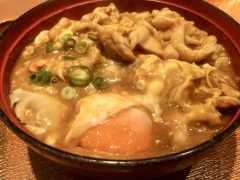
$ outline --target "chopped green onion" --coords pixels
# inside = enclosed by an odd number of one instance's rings
[[[97,36],[95,36],[97,35],[92,32],[91,32],[89,33],[88,34],[88,38],[92,40],[93,41],[98,41],[99,40]]]
[[[37,84],[37,85],[42,86],[43,86],[47,83],[49,83],[52,76],[50,72],[48,71],[42,71],[42,80],[38,83]]]
[[[62,36],[61,40],[62,38],[65,42],[66,41],[73,36],[69,33],[65,34],[64,36]]]
[[[73,56],[62,56],[61,58],[66,61],[71,61],[77,59],[77,57]]]
[[[69,51],[73,49],[74,49],[75,45],[76,45],[76,41],[72,38],[69,38],[64,42],[63,47],[65,51]]]
[[[77,94],[77,89],[73,88],[74,87],[66,86],[68,87],[64,87],[61,92],[61,96],[65,99],[70,99],[74,98]]]
[[[50,53],[51,51],[52,53],[53,48],[53,44],[51,43],[52,44],[47,44],[45,51],[46,54]]]
[[[67,73],[68,76],[70,81],[76,85],[82,85],[87,83],[91,80],[92,76],[92,70],[86,66],[72,66],[68,68]]]
[[[104,90],[108,88],[108,84],[107,80],[106,80],[102,77],[98,77],[94,79],[93,84],[96,89],[100,90]]]
[[[87,52],[88,48],[88,44],[84,41],[78,41],[75,45],[75,51],[80,54],[85,54]]]
[[[72,39],[72,35],[69,33],[66,34],[60,38],[57,39],[57,43],[56,41],[53,46],[55,50],[56,49],[58,50],[62,48],[63,48],[64,44],[68,39]],[[69,49],[65,50],[68,51],[68,50]]]
[[[36,83],[41,80],[42,76],[42,74],[38,72],[34,73],[32,73],[29,78],[30,83]]]
[[[30,83],[33,83],[39,86],[44,86],[44,85],[49,83],[52,77],[52,73],[49,71],[43,70],[41,70],[37,72],[31,74],[29,78]]]

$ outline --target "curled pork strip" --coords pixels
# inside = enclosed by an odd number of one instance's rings
[[[81,32],[86,29],[92,29],[92,23],[100,24],[101,25],[105,25],[113,23],[114,19],[113,17],[117,18],[119,14],[118,10],[114,4],[112,2],[109,6],[105,7],[99,7],[97,8],[91,13],[84,15],[81,19],[77,24],[73,26],[72,31],[75,32]]]
[[[146,21],[143,20],[141,21],[136,22],[134,26],[137,27],[129,34],[129,38],[131,42],[131,44],[133,44],[132,42],[140,47],[140,48],[149,53],[157,55],[161,57],[163,53],[164,46],[165,46],[164,42],[160,39],[158,38],[156,30]]]
[[[240,102],[238,98],[229,96],[221,96],[217,98],[216,99],[214,102],[215,107],[223,108],[227,108],[231,107],[238,106],[240,105]]]
[[[227,84],[221,83],[221,87],[224,95],[225,95],[233,97],[240,98],[240,92]]]
[[[100,12],[94,12],[83,16],[80,22],[79,21],[79,26],[82,23],[87,22],[91,22],[101,24],[108,24],[111,19],[107,14]]]
[[[217,40],[215,36],[207,36],[202,39],[202,43],[199,49],[193,49],[188,46],[185,41],[185,31],[186,33],[185,25],[180,25],[182,26],[178,26],[172,30],[171,35],[171,43],[174,48],[179,54],[180,59],[189,62],[197,62],[202,60],[209,56],[210,54],[216,50],[216,46]]]
[[[97,7],[96,10],[95,8],[93,12],[100,13],[98,12],[102,12],[109,15],[110,16],[115,16],[119,15],[119,12],[116,6],[112,3],[110,3],[110,5],[106,7]]]
[[[50,35],[49,30],[45,30],[41,32],[40,33],[36,38],[35,37],[34,44],[37,45],[44,44],[50,42]]]
[[[72,21],[70,19],[63,17],[55,26],[51,28],[49,32],[49,36],[51,41],[55,40],[55,38],[59,36],[63,31],[72,25]]]
[[[182,17],[177,13],[167,8],[163,8],[163,9],[159,11],[160,10],[153,10],[152,13],[152,17],[151,22],[154,27],[158,30],[162,30],[171,29],[180,24],[184,21],[185,21],[183,17]]]
[[[97,32],[100,42],[102,42],[108,55],[112,56],[116,56],[112,53],[116,53],[122,57],[122,59],[129,61],[131,61],[135,60],[135,56],[132,51],[131,48],[131,47],[127,39],[123,37],[120,33],[114,30],[113,29],[98,25],[99,24],[93,24],[93,29],[96,33]]]

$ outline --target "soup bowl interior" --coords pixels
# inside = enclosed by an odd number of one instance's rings
[[[49,159],[74,172],[89,177],[106,179],[109,178],[119,179],[126,178],[147,177],[145,178],[155,177],[180,170],[191,165],[204,157],[240,126],[240,111],[237,109],[235,115],[228,124],[218,135],[206,142],[193,148],[186,150],[182,152],[160,157],[136,160],[118,160],[100,159],[75,155],[49,146],[35,139],[27,132],[19,121],[10,107],[8,97],[10,90],[10,84],[9,79],[15,62],[24,48],[33,41],[37,34],[43,30],[49,29],[59,21],[63,17],[67,17],[71,19],[79,20],[85,14],[92,12],[94,8],[101,6],[108,6],[111,1],[89,0],[84,0],[60,1],[57,0],[53,1],[48,1],[32,9],[24,14],[11,24],[4,33],[0,37],[1,70],[0,85],[1,109],[0,114],[4,123],[31,148]],[[190,1],[186,4],[184,0],[175,0],[159,1],[155,0],[137,1],[120,1],[113,1],[118,8],[120,12],[128,11],[133,12],[151,11],[154,9],[161,9],[167,6],[172,10],[177,12],[186,19],[190,21],[194,21],[198,28],[216,36],[219,43],[224,45],[231,59],[232,66],[237,77],[240,77],[240,71],[236,71],[240,68],[240,57],[239,53],[240,49],[240,43],[237,39],[240,29],[239,24],[226,14],[210,5],[202,1]]]

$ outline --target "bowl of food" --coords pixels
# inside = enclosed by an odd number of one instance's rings
[[[33,150],[67,169],[90,178],[111,179],[154,178],[186,168],[199,161],[220,144],[240,126],[239,95],[240,62],[240,42],[235,38],[239,32],[239,24],[220,10],[203,1],[191,1],[187,3],[177,0],[160,1],[156,0],[122,1],[85,0],[59,1],[55,0],[46,2],[28,11],[10,25],[0,38],[1,68],[0,91],[1,119],[9,128]]]

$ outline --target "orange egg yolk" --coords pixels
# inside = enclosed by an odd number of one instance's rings
[[[128,153],[132,153],[145,150],[150,147],[153,141],[152,136],[152,124],[151,119],[149,115],[143,111],[135,107],[131,107],[120,112],[116,114],[103,123],[91,128],[80,137],[80,146],[86,149],[96,150],[108,152],[114,152],[119,153],[123,152]]]

